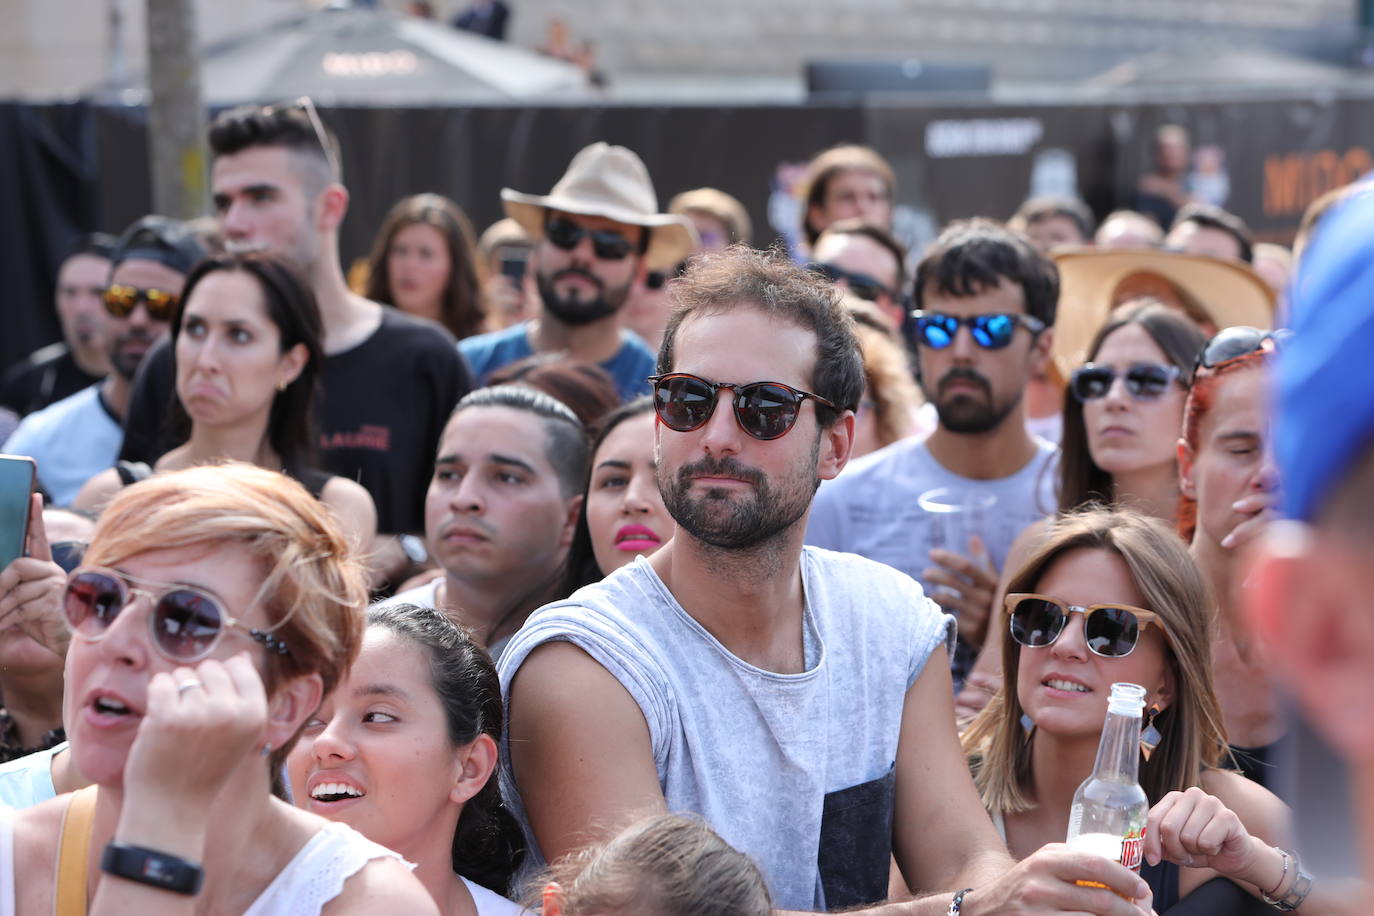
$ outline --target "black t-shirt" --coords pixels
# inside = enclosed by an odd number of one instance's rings
[[[99,381],[100,377],[87,374],[77,363],[65,342],[58,342],[39,349],[6,371],[0,385],[0,405],[22,416],[32,413],[73,394]]]
[[[316,405],[320,465],[333,474],[355,480],[369,491],[377,507],[379,533],[412,533],[424,531],[423,505],[441,432],[456,402],[472,387],[471,377],[450,333],[435,323],[384,307],[380,327],[355,348],[325,357]],[[141,365],[127,412],[121,460],[153,462],[174,445],[165,426],[174,389],[170,346],[165,342],[150,352]]]

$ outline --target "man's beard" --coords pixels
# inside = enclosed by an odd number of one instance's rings
[[[114,337],[107,353],[110,365],[114,372],[127,381],[132,381],[142,361],[156,342],[156,338],[144,332],[129,330]],[[147,348],[141,354],[134,356],[124,350],[124,345],[135,340],[147,344]]]
[[[971,369],[955,367],[945,374],[933,392],[926,390],[926,395],[935,405],[941,426],[952,433],[974,435],[987,433],[998,428],[1020,402],[1023,392],[1018,390],[1014,397],[1002,403],[994,402],[990,383],[980,374]],[[967,394],[960,394],[950,398],[940,398],[940,392],[947,383],[957,380],[970,382],[982,389],[984,395],[982,399],[972,397]]]
[[[569,267],[550,276],[537,272],[537,285],[544,307],[554,318],[567,325],[582,326],[605,318],[618,312],[627,300],[631,283],[609,289],[601,279],[590,272],[576,267]],[[598,292],[594,298],[584,301],[575,293],[567,297],[559,297],[554,284],[565,276],[578,276],[593,284]]]
[[[686,533],[712,547],[735,550],[754,548],[779,536],[805,515],[820,481],[812,475],[810,486],[795,486],[784,492],[778,491],[761,471],[738,464],[733,458],[717,459],[706,457],[679,468],[675,476],[660,463],[657,472],[659,486],[668,512]],[[739,478],[753,486],[752,494],[742,492],[742,488],[707,488],[702,495],[692,496],[693,478],[702,475]],[[819,450],[819,437],[811,452],[809,467],[814,469]]]

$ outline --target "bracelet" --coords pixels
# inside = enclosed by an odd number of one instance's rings
[[[945,916],[960,916],[962,903],[966,894],[972,890],[972,888],[965,888],[955,894]]]
[[[202,883],[204,874],[201,866],[176,856],[141,847],[112,841],[105,847],[101,862],[101,870],[115,876],[161,889],[185,895],[197,895]]]
[[[1268,893],[1261,893],[1265,902],[1272,905],[1278,902],[1274,898],[1282,888],[1286,879],[1290,858],[1289,853],[1285,850],[1278,848],[1282,858],[1283,870],[1280,879],[1276,884],[1273,891]]]
[[[1302,905],[1312,889],[1313,878],[1302,869],[1300,859],[1293,853],[1295,877],[1286,894],[1279,899],[1274,896],[1282,889],[1284,876],[1286,876],[1290,854],[1283,850],[1279,850],[1284,857],[1284,874],[1272,895],[1262,893],[1262,900],[1282,912],[1292,912]]]

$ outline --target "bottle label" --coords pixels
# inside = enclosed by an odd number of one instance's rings
[[[1138,830],[1130,832],[1122,841],[1121,856],[1120,861],[1123,866],[1139,873],[1143,858],[1143,847],[1145,836],[1145,831],[1143,827]]]

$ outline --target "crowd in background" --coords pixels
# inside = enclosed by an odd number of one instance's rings
[[[1368,187],[1358,183],[1315,202],[1290,250],[1262,243],[1186,176],[1187,134],[1165,127],[1135,200],[1100,220],[1078,199],[1042,198],[949,223],[927,249],[907,252],[892,232],[895,173],[876,150],[846,144],[816,154],[799,191],[803,260],[756,236],[743,205],[715,187],[685,190],[661,208],[651,177],[633,150],[594,142],[547,193],[500,190],[507,217],[478,233],[457,202],[426,192],[395,203],[364,260],[343,266],[337,240],[349,203],[338,142],[308,102],[223,112],[209,128],[214,215],[190,224],[156,215],[73,242],[55,284],[64,341],[35,352],[0,381],[4,454],[30,459],[36,476],[23,553],[0,574],[0,804],[0,913],[47,912],[76,897],[94,913],[140,912],[761,913],[776,909],[918,914],[1363,912],[1365,885],[1303,860],[1281,798],[1293,737],[1285,681],[1365,780],[1374,761],[1367,709],[1374,655],[1368,581],[1371,391]],[[1137,683],[1145,693],[1139,777],[1151,810],[1137,870],[1065,845],[1074,791],[1093,770],[1112,683]]]

